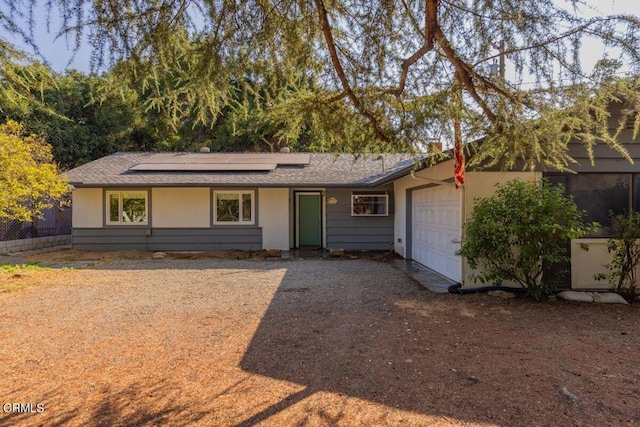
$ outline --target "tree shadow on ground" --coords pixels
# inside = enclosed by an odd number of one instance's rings
[[[40,413],[35,412],[36,407],[33,403],[33,412],[27,413],[16,412],[5,414],[0,418],[0,426],[27,425],[62,425],[119,426],[164,425],[193,425],[206,416],[206,412],[196,411],[189,405],[179,404],[172,400],[157,406],[153,401],[154,397],[166,395],[167,391],[165,386],[158,384],[154,386],[144,386],[137,383],[120,390],[102,389],[97,400],[93,398],[84,405],[62,411],[56,410],[66,398],[61,391],[49,393],[37,401],[43,405],[44,412]]]
[[[547,327],[551,334],[539,334],[534,330],[521,330],[517,319],[535,315],[536,305],[520,299],[505,301],[477,296],[474,301],[450,295],[437,295],[421,289],[408,279],[400,286],[371,281],[371,273],[355,272],[329,284],[316,285],[312,278],[294,277],[289,270],[268,308],[240,364],[244,371],[305,386],[303,390],[291,395],[241,422],[240,426],[256,425],[318,392],[335,393],[384,405],[390,408],[467,423],[512,424],[522,425],[540,424],[540,413],[553,414],[558,424],[571,423],[588,411],[591,420],[610,421],[609,414],[569,402],[559,391],[562,386],[580,390],[591,389],[593,380],[588,375],[592,365],[580,366],[553,353],[571,354],[562,341],[562,336],[568,336],[573,320],[565,324],[557,322]],[[566,306],[567,314],[578,322],[584,321],[579,308]],[[587,351],[591,345],[588,339],[575,352]],[[636,409],[632,409],[623,416],[640,417]],[[539,304],[542,315],[555,311]]]
[[[262,319],[241,363],[241,368],[249,372],[302,385],[306,388],[244,421],[241,426],[254,425],[299,402],[314,393],[324,391],[342,394],[383,404],[387,406],[425,414],[434,414],[439,397],[427,391],[431,382],[441,380],[430,375],[434,344],[421,320],[393,305],[394,298],[420,291],[414,283],[389,294],[382,283],[335,283],[318,286],[297,278],[289,270]],[[453,377],[446,372],[447,382],[456,382],[456,386],[473,387],[473,380]],[[430,385],[440,388],[441,382]],[[420,331],[414,329],[418,320]]]

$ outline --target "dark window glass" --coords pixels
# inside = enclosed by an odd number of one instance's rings
[[[598,231],[591,235],[594,237],[603,237],[611,235],[611,215],[621,214],[629,211],[631,207],[631,174],[578,174],[569,176],[569,190],[579,209],[587,211],[584,219],[586,223],[596,222],[600,224]]]
[[[252,195],[250,194],[244,194],[242,195],[243,205],[243,216],[242,221],[246,222],[251,221],[252,217]]]
[[[109,221],[112,222],[119,222],[119,194],[110,194],[109,197]]]
[[[634,177],[634,210],[640,212],[640,174],[635,174]]]

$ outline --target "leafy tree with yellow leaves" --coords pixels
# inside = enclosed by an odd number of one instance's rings
[[[52,162],[53,158],[50,146],[41,138],[35,135],[25,135],[23,126],[19,123],[9,119],[5,124],[0,125],[0,220],[4,219],[24,221],[30,221],[40,216],[42,211],[52,205],[52,200],[62,197],[68,190],[66,182],[58,174],[57,166]]]

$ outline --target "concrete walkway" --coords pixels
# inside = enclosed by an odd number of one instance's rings
[[[391,260],[391,264],[408,275],[410,277],[417,281],[420,285],[433,292],[444,293],[448,293],[448,287],[457,283],[452,280],[419,263],[412,260],[399,259]],[[316,250],[303,249],[305,250],[292,249],[294,250],[282,252],[282,259],[327,259],[331,258],[329,251],[320,249]]]
[[[423,286],[431,291],[439,293],[444,293],[448,292],[448,287],[457,283],[452,280],[412,260],[399,259],[399,260],[392,260],[393,265],[400,269]]]

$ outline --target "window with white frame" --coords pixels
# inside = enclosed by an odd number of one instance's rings
[[[107,225],[146,225],[148,222],[148,191],[106,191],[107,208],[106,217],[106,221]]]
[[[389,216],[388,201],[388,195],[386,194],[353,193],[352,192],[351,203],[351,216]]]
[[[254,191],[214,191],[214,224],[225,225],[249,225],[255,223]]]

